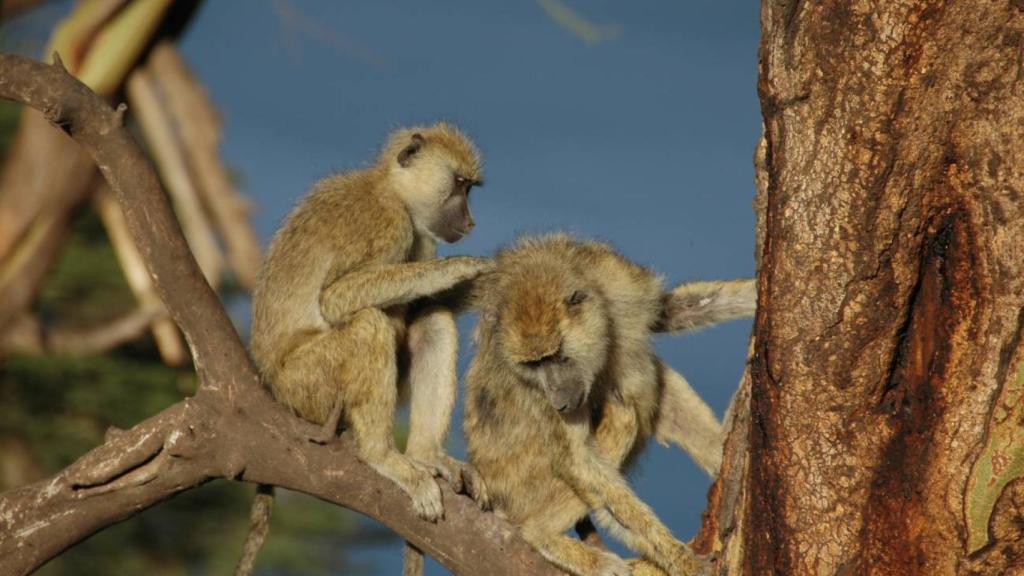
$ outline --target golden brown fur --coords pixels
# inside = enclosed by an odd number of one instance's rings
[[[563,535],[589,511],[627,545],[670,574],[692,574],[699,566],[696,558],[631,491],[620,471],[653,435],[682,445],[712,474],[720,458],[721,427],[711,411],[682,378],[657,358],[650,342],[651,330],[698,326],[753,313],[752,282],[702,283],[693,307],[677,306],[680,294],[693,295],[681,287],[666,295],[661,278],[621,256],[605,244],[578,241],[564,235],[528,238],[498,255],[498,270],[477,282],[477,303],[482,314],[477,331],[478,351],[469,369],[465,427],[471,461],[485,481],[494,507],[522,528],[524,536],[550,560],[573,574],[629,574],[629,568],[620,558]],[[700,322],[681,321],[686,314],[700,318]]]
[[[442,447],[455,397],[457,336],[451,309],[435,306],[420,306],[415,303],[471,279],[492,266],[488,259],[467,257],[435,258],[437,238],[456,242],[474,226],[468,207],[468,190],[481,179],[479,155],[472,143],[453,126],[444,123],[395,131],[373,167],[336,174],[318,182],[285,221],[271,243],[253,295],[252,356],[276,398],[307,420],[325,425],[325,440],[335,434],[340,421],[352,431],[361,458],[408,493],[419,516],[432,520],[442,515],[441,493],[432,475],[439,473],[459,485],[462,465],[445,454]],[[408,457],[395,450],[393,423],[398,384],[409,380],[413,409]],[[408,369],[400,372],[399,355],[408,359]]]

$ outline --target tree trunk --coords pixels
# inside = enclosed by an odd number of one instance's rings
[[[765,125],[758,156],[759,302],[750,368],[737,400],[749,399],[749,412],[738,410],[697,546],[721,553],[720,574],[1024,574],[1024,377],[1021,335],[1024,324],[1024,70],[1024,2],[1015,0],[941,2],[916,0],[806,2],[767,0],[763,2],[759,89]]]

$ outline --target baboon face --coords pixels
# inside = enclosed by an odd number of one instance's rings
[[[422,135],[416,133],[411,135],[409,142],[398,154],[396,161],[402,169],[398,181],[405,190],[403,196],[416,226],[434,238],[453,243],[463,238],[474,228],[475,222],[469,208],[469,195],[472,188],[479,185],[478,168],[455,150],[437,141],[430,146]]]
[[[563,413],[573,413],[586,402],[594,381],[606,362],[608,323],[606,306],[602,295],[580,276],[564,269],[526,266],[513,284],[509,285],[500,311],[501,343],[506,358],[520,378],[543,391],[554,408]]]
[[[470,189],[477,183],[456,172],[452,172],[447,190],[442,187],[442,192],[438,196],[443,198],[431,221],[428,226],[432,234],[449,243],[453,243],[459,240],[471,231],[475,223],[469,208],[468,200]]]

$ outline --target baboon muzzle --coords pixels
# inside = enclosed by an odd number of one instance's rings
[[[554,386],[548,395],[549,400],[554,408],[560,412],[565,413],[574,411],[582,404],[584,397],[584,392],[583,387],[576,384],[568,384],[563,386]]]

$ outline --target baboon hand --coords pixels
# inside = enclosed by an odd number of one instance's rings
[[[482,274],[488,273],[494,271],[497,266],[496,262],[493,258],[487,257],[465,256],[451,257],[459,262],[460,273],[459,276],[461,281],[471,280]]]

